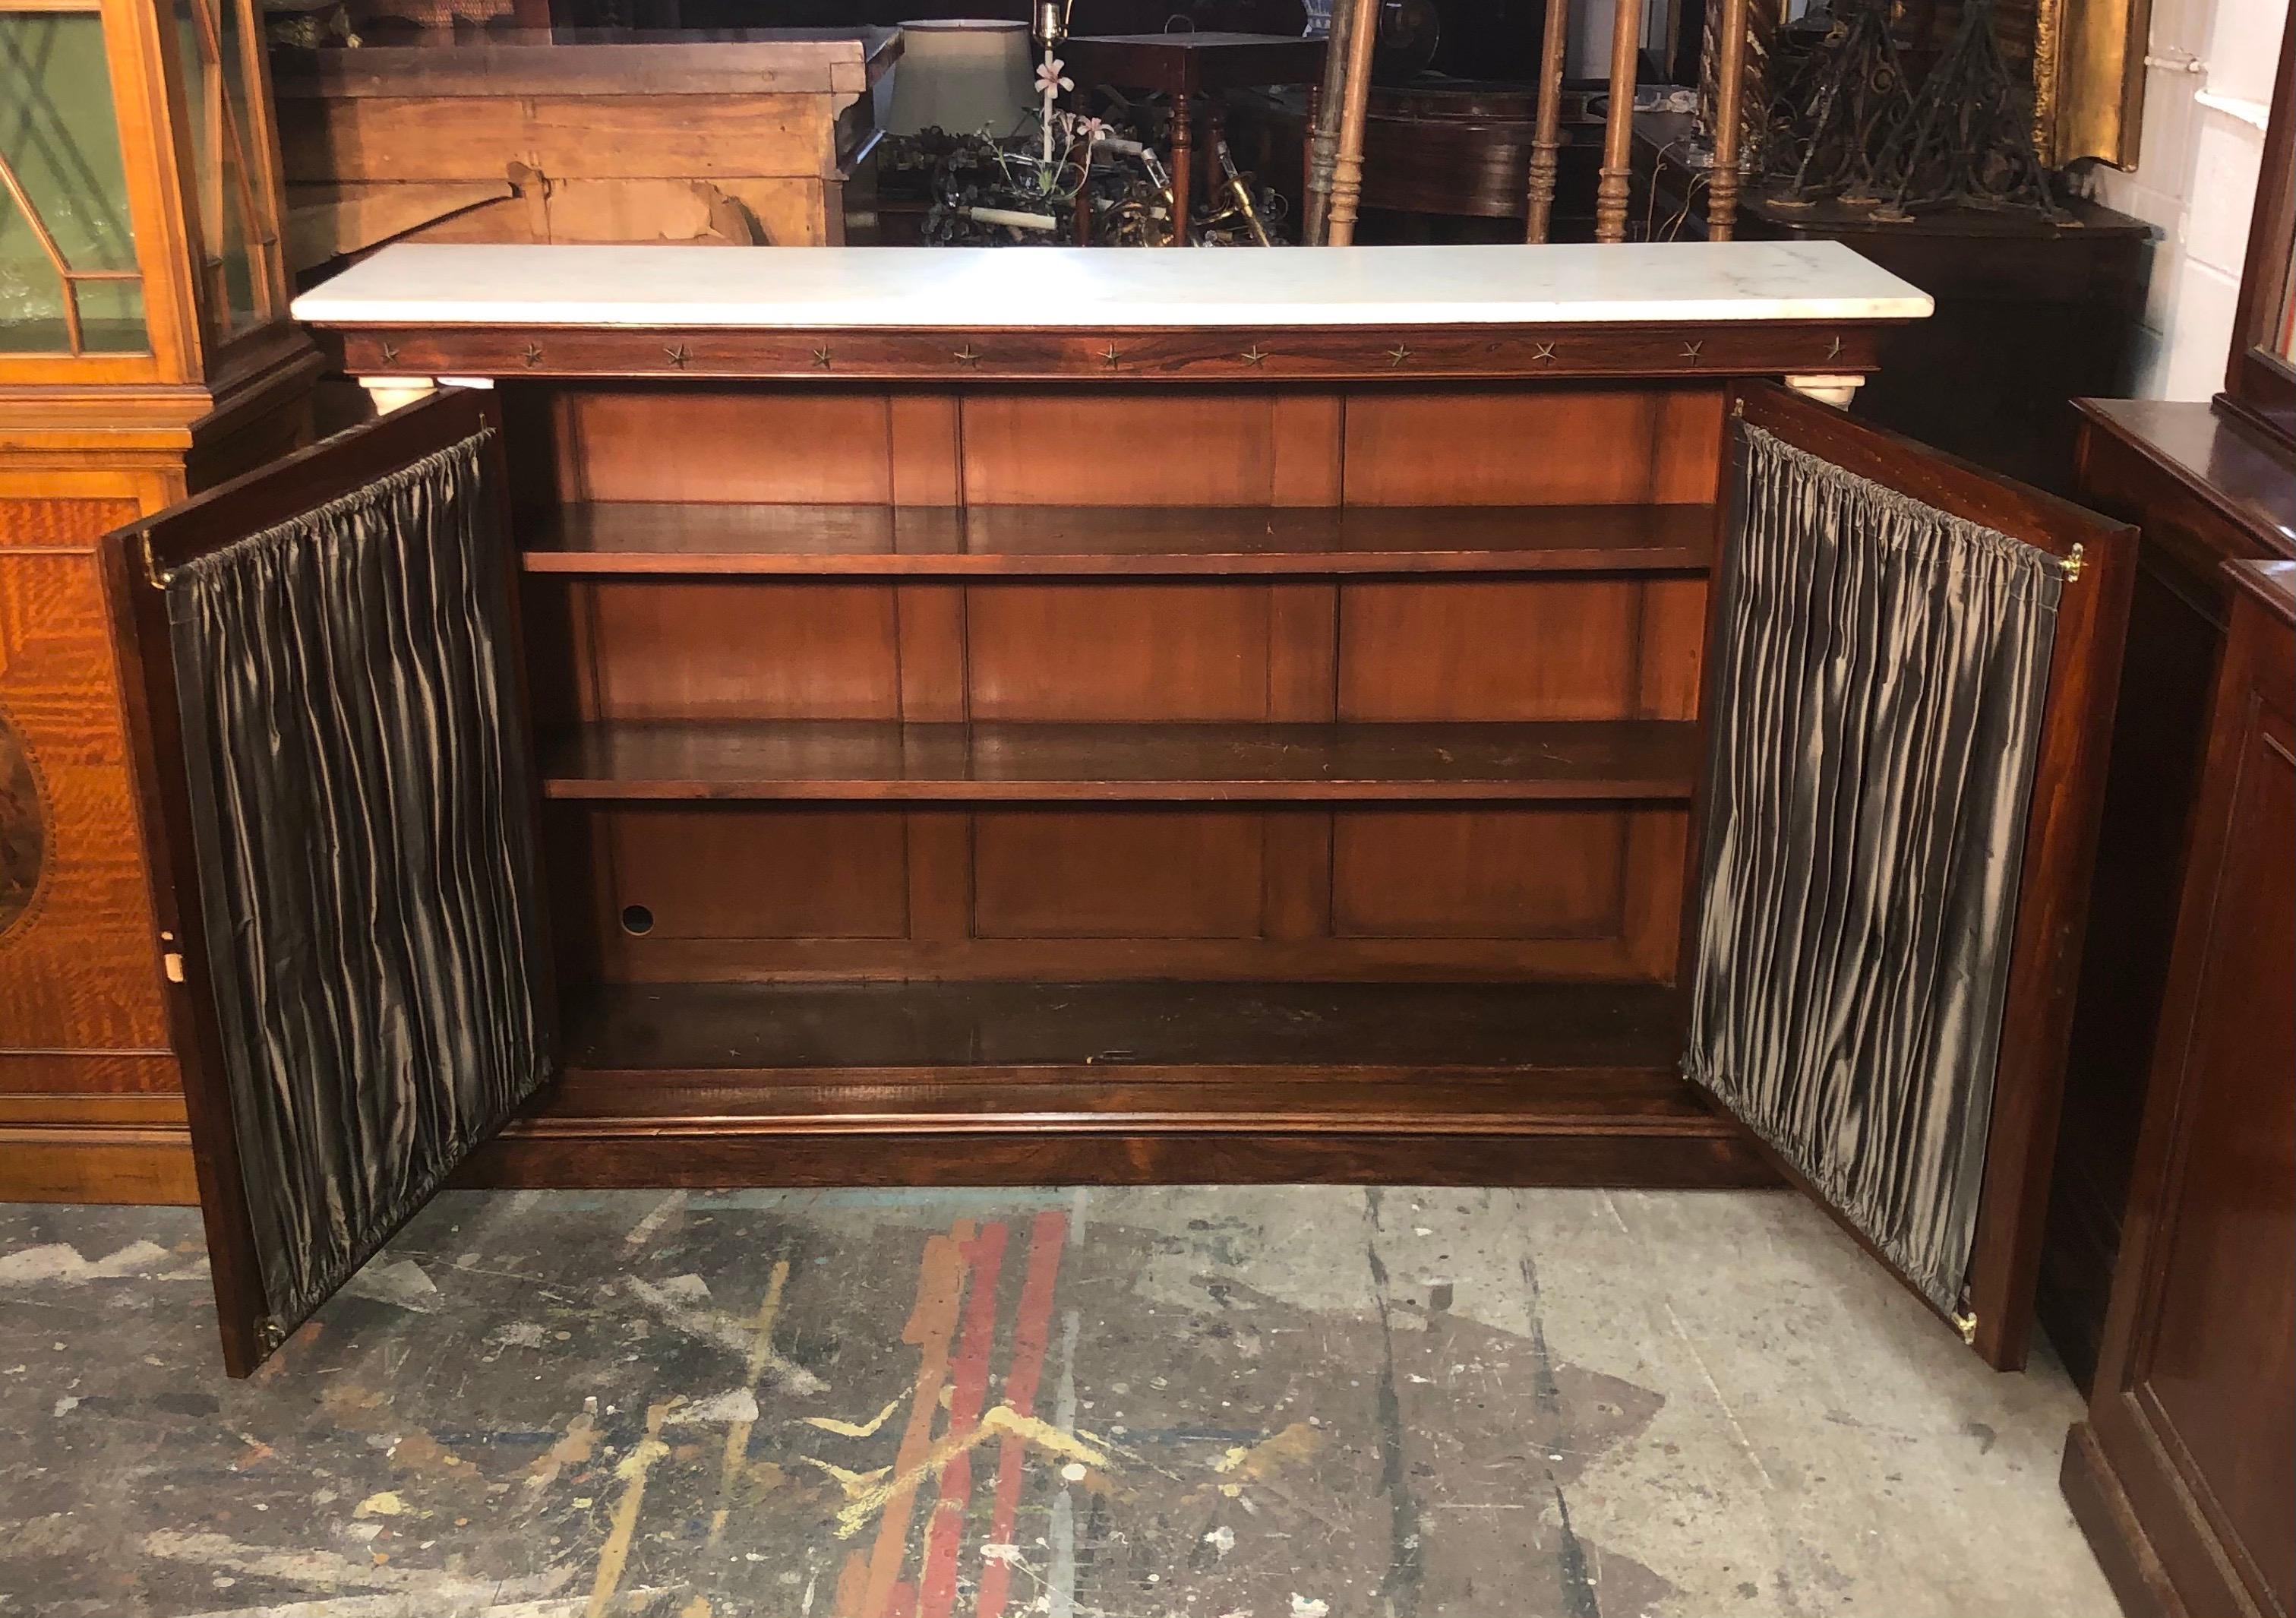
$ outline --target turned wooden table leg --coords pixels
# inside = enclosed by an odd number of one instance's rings
[[[1538,77],[1536,119],[1528,174],[1526,242],[1538,244],[1549,239],[1552,207],[1559,174],[1560,123],[1569,22],[1569,0],[1547,0]]]
[[[1191,102],[1186,93],[1175,94],[1172,107],[1171,159],[1172,226],[1169,246],[1181,247],[1191,245],[1189,227],[1193,156]]]
[[[1365,140],[1373,55],[1378,28],[1377,0],[1339,0],[1355,12],[1347,37],[1343,101],[1339,113],[1330,204],[1325,237],[1329,245],[1352,245],[1361,195]]]
[[[1603,151],[1596,201],[1596,240],[1606,243],[1625,241],[1629,204],[1632,125],[1638,57],[1641,0],[1616,0]]]
[[[1709,240],[1724,241],[1734,237],[1741,183],[1743,119],[1743,72],[1748,35],[1748,0],[1722,0],[1718,29],[1717,104],[1708,204]]]

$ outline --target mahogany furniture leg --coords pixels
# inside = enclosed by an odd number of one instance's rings
[[[1559,163],[1562,88],[1569,29],[1569,0],[1548,0],[1543,33],[1535,128],[1528,175],[1526,242],[1538,243],[1548,241],[1552,205],[1555,193]]]
[[[1640,0],[1616,0],[1604,143],[1596,201],[1596,241],[1611,243],[1626,240],[1628,209],[1632,122],[1639,45]]]
[[[1748,33],[1748,0],[1721,0],[1718,38],[1716,126],[1713,140],[1713,160],[1709,180],[1708,236],[1712,242],[1733,239],[1741,182],[1744,63]]]
[[[1172,228],[1168,246],[1182,247],[1191,245],[1190,220],[1193,161],[1192,111],[1190,97],[1184,92],[1174,94],[1172,111],[1171,158]]]
[[[1373,53],[1376,39],[1378,0],[1353,0],[1349,8],[1353,14],[1349,32],[1343,103],[1340,111],[1330,205],[1325,238],[1329,245],[1351,245],[1362,186],[1363,154]]]

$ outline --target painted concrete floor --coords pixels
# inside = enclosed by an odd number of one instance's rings
[[[0,1614],[87,1618],[821,1618],[1050,1614],[1084,1618],[1628,1618],[1628,1614],[2097,1618],[2115,1609],[2054,1483],[2075,1396],[2053,1362],[2019,1377],[1990,1374],[1813,1210],[1785,1194],[1629,1194],[1278,1187],[959,1193],[447,1194],[250,1384],[218,1374],[197,1219],[177,1210],[0,1209]]]

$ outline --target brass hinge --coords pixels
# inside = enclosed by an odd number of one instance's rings
[[[1973,1311],[1956,1313],[1948,1318],[1964,1344],[1973,1346],[1978,1326],[1978,1318]]]
[[[2076,542],[2062,563],[2064,578],[2069,582],[2078,580],[2083,570],[2085,556],[2083,545]]]
[[[148,531],[139,537],[142,564],[146,581],[152,588],[164,591],[172,580],[172,571],[160,568],[158,563],[151,536]]]

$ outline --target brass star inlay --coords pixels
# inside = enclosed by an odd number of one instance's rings
[[[1118,366],[1122,354],[1111,341],[1102,350],[1101,357],[1107,366],[1112,369]]]
[[[826,370],[832,368],[832,354],[830,349],[824,348],[814,349],[812,355],[813,364],[816,368]]]
[[[1399,345],[1393,349],[1387,351],[1392,367],[1398,367],[1411,357],[1411,351],[1406,347]]]
[[[1555,358],[1555,344],[1551,341],[1537,343],[1534,352],[1533,357],[1541,363],[1553,364]]]
[[[1843,350],[1843,341],[1836,333],[1832,339],[1827,355],[1828,359],[1837,358]]]
[[[1684,347],[1682,357],[1691,360],[1699,359],[1702,351],[1702,341],[1686,342]]]
[[[529,367],[537,366],[543,357],[543,351],[538,345],[529,342],[521,349],[521,357],[525,365]]]
[[[980,356],[968,341],[963,348],[954,352],[952,357],[959,365],[970,367],[977,367]]]
[[[1242,363],[1256,367],[1262,365],[1268,356],[1255,344],[1238,357]]]
[[[683,344],[664,346],[664,353],[670,365],[676,368],[683,369],[688,365],[690,357],[689,352]]]
[[[386,342],[381,345],[381,363],[386,365],[394,364],[399,357],[400,350],[395,345]]]

